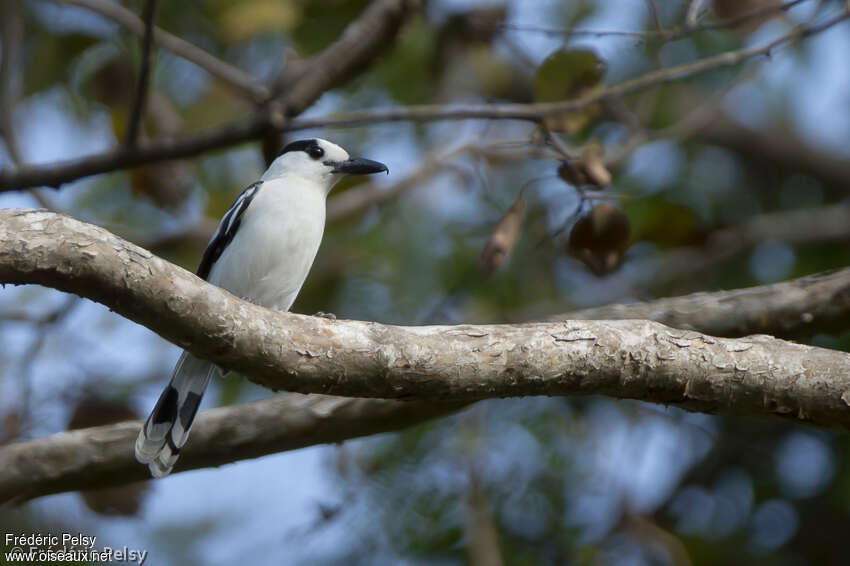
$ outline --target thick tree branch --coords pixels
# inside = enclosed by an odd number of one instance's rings
[[[458,409],[459,403],[425,403],[345,398],[317,395],[281,394],[265,400],[205,411],[200,414],[192,432],[191,440],[182,452],[176,472],[208,467],[323,443],[330,443],[410,426]],[[0,448],[0,503],[21,501],[53,493],[124,484],[149,478],[146,468],[138,464],[133,455],[133,446],[141,422],[127,422],[55,434],[47,438],[11,444]]]
[[[240,69],[214,56],[202,49],[155,26],[153,32],[153,39],[156,45],[175,54],[193,63],[241,93],[248,96],[258,103],[268,99],[270,90]],[[81,7],[97,13],[111,20],[141,36],[145,34],[145,24],[139,17],[113,0],[54,0],[60,3]]]
[[[391,395],[403,394],[406,388],[394,389],[397,375],[410,370],[411,356],[421,360],[427,349],[460,354],[461,361],[448,372],[458,379],[471,369],[471,359],[484,354],[484,364],[498,364],[492,382],[481,383],[490,396],[503,378],[516,383],[572,380],[563,393],[605,393],[722,412],[771,413],[805,419],[821,424],[848,426],[848,355],[757,337],[745,340],[720,340],[637,321],[626,323],[617,330],[623,342],[600,344],[593,328],[608,328],[611,323],[581,324],[537,325],[509,327],[438,327],[407,329],[360,323],[332,322],[270,312],[238,300],[101,229],[58,215],[36,211],[1,211],[0,216],[0,281],[37,280],[67,290],[88,291],[119,312],[153,309],[151,316],[162,327],[178,324],[192,333],[211,332],[209,323],[195,327],[194,319],[213,319],[212,332],[222,342],[221,353],[238,346],[234,333],[241,332],[239,318],[260,322],[261,331],[284,337],[318,335],[320,339],[293,345],[296,360],[313,355],[322,379],[341,381],[336,359],[320,353],[314,342],[324,348],[330,341],[334,350],[356,340],[355,359],[377,361],[376,379],[388,381]],[[177,471],[217,465],[300,447],[397,429],[457,410],[465,404],[413,402],[288,395],[201,413]],[[136,464],[131,451],[139,423],[127,423],[65,433],[0,448],[0,501],[21,500],[51,493],[130,482],[144,477],[144,468]],[[708,305],[733,318],[726,328],[736,333],[759,317],[758,306],[765,308],[762,316],[792,325],[797,315],[807,325],[802,306],[809,305],[810,327],[846,316],[850,270],[759,288],[662,300],[633,307],[626,305],[595,313],[613,318],[643,316],[706,330],[723,330],[722,317],[707,317]],[[575,372],[552,377],[534,366],[552,348],[590,352],[576,363]],[[508,349],[493,334],[512,330],[529,338]],[[371,348],[335,328],[348,326],[365,341],[373,341]],[[752,350],[770,354],[770,363],[753,363]],[[440,368],[435,366],[418,379],[437,382]],[[605,367],[613,365],[618,375],[606,384]],[[678,374],[680,362],[706,355]],[[818,375],[823,355],[830,360],[826,374]],[[548,344],[537,351],[534,337],[542,335]],[[405,333],[414,333],[412,342],[392,341]],[[393,348],[405,352],[402,365],[392,355]],[[835,404],[824,422],[820,407]],[[575,317],[594,316],[593,311],[578,311]],[[235,317],[214,314],[236,309]],[[433,342],[427,337],[442,333],[443,339]],[[280,352],[265,341],[268,353]],[[481,343],[470,350],[463,342]],[[352,366],[351,376],[358,380],[357,368]],[[648,342],[641,328],[650,330]],[[147,293],[140,287],[154,285]],[[172,296],[178,288],[184,296]]]
[[[283,106],[287,116],[297,115],[314,103],[323,93],[344,83],[359,73],[381,53],[393,41],[406,17],[419,8],[420,0],[374,0],[359,17],[349,24],[338,38],[318,55],[306,61],[296,63],[282,73],[277,82],[276,91],[283,93]]]
[[[183,158],[257,139],[270,132],[282,132],[321,127],[343,127],[383,122],[476,119],[505,119],[537,121],[547,116],[578,111],[602,101],[668,82],[682,80],[704,73],[739,64],[751,58],[769,53],[783,44],[813,35],[846,20],[850,15],[849,8],[818,24],[799,27],[788,34],[766,44],[732,51],[686,64],[658,70],[604,89],[597,93],[561,102],[531,104],[488,104],[455,106],[429,105],[376,109],[316,119],[287,119],[287,115],[299,109],[299,104],[315,100],[322,91],[303,92],[298,84],[292,87],[283,110],[262,111],[246,122],[224,125],[207,132],[152,142],[133,151],[117,150],[94,156],[45,166],[24,167],[16,171],[0,171],[0,191],[18,190],[34,186],[58,186],[66,182],[90,175],[171,159]],[[327,84],[325,79],[313,78],[309,74],[298,76],[297,82],[307,80],[305,84],[320,88]],[[355,54],[364,52],[356,49]]]
[[[783,337],[796,337],[806,334],[844,330],[850,327],[850,268],[835,272],[814,275],[776,284],[726,291],[694,294],[645,302],[615,304],[575,311],[549,317],[545,320],[642,319],[653,320],[676,328],[691,329],[717,336],[743,336],[751,334],[767,334]]]
[[[523,324],[516,325],[401,327],[354,321],[335,321],[267,310],[241,300],[101,228],[55,213],[27,210],[0,210],[0,281],[8,283],[36,283],[88,297],[145,326],[195,354],[239,372],[267,388],[348,396],[463,401],[506,396],[600,394],[676,405],[693,410],[744,414],[785,415],[825,426],[850,426],[850,386],[850,355],[761,336],[740,340],[715,338],[646,321],[609,321]]]

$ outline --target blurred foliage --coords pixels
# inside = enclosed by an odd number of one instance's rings
[[[560,49],[549,55],[538,68],[535,80],[535,102],[552,102],[579,98],[601,91],[607,64],[595,53],[587,49]],[[585,110],[547,118],[544,123],[550,130],[568,133],[573,133],[585,128],[591,119],[599,110],[599,105],[594,105]]]
[[[757,284],[850,265],[847,240],[806,243],[766,242],[710,269],[658,286],[645,265],[673,249],[704,246],[714,232],[778,211],[816,209],[847,200],[846,132],[831,146],[811,132],[840,128],[840,112],[807,113],[813,91],[829,91],[833,102],[847,97],[835,83],[810,84],[810,72],[841,63],[805,42],[766,59],[632,94],[619,101],[546,121],[573,154],[558,161],[531,151],[544,136],[526,123],[395,124],[299,134],[327,137],[361,155],[389,162],[394,175],[378,184],[398,182],[431,153],[504,142],[499,151],[466,151],[438,161],[413,190],[328,226],[322,251],[293,310],[394,323],[524,321],[586,305]],[[850,442],[846,434],[742,418],[718,418],[632,403],[593,398],[491,401],[407,431],[354,442],[324,452],[330,483],[319,523],[294,539],[276,534],[260,554],[295,563],[474,564],[472,523],[492,530],[504,564],[767,564],[812,565],[845,564],[840,537],[850,526]],[[787,29],[796,12],[731,30],[711,30],[668,42],[652,38],[551,35],[506,30],[502,24],[535,22],[548,28],[657,29],[646,2],[454,2],[431,0],[372,66],[318,103],[320,114],[387,104],[553,101],[579,97],[629,77],[747,45],[766,28]],[[27,161],[41,163],[103,150],[123,139],[140,61],[138,37],[84,10],[42,0],[23,0],[25,32],[15,81],[17,98],[10,106]],[[159,342],[142,339],[101,308],[53,325],[32,323],[55,308],[55,295],[24,289],[0,298],[0,437],[4,442],[61,431],[80,407],[78,389],[106,379],[120,390],[132,387],[145,407],[174,362]],[[198,157],[80,180],[51,195],[62,210],[143,243],[190,270],[195,268],[208,233],[192,231],[221,217],[239,193],[264,167],[258,143]],[[205,0],[196,2],[160,2],[157,25],[264,80],[273,80],[288,63],[318,54],[365,8],[368,0]],[[254,107],[197,66],[158,50],[142,135],[147,139],[193,132],[248,116]],[[170,563],[211,563],[199,540],[227,541],[227,563],[257,541],[241,531],[243,517],[288,511],[288,491],[268,494],[269,511],[234,507],[232,516],[181,515],[167,521],[141,504],[141,517],[120,524],[147,534]],[[83,509],[68,517],[36,504],[0,513],[6,532],[80,530],[95,534],[119,523]],[[213,385],[213,404],[231,404],[266,393],[233,376]],[[724,108],[723,120],[744,120],[747,130],[680,128],[712,105]],[[685,2],[655,1],[661,26],[681,26]],[[802,337],[820,346],[850,350],[850,333]],[[703,3],[726,17],[767,1]],[[636,131],[658,139],[610,161]],[[30,345],[43,338],[37,363],[25,359]],[[829,10],[839,3],[809,1],[809,12]],[[91,501],[95,509],[117,510],[109,502]],[[140,14],[142,0],[122,4]],[[363,188],[347,182],[335,194]],[[126,510],[138,512],[140,500],[132,498]],[[784,74],[769,66],[783,58]],[[221,492],[238,491],[223,479]],[[788,152],[769,152],[780,141]]]

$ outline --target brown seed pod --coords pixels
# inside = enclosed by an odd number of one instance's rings
[[[582,152],[582,162],[585,174],[589,183],[594,185],[601,189],[611,185],[612,176],[604,164],[604,147],[600,142],[593,140],[586,145]]]
[[[557,170],[558,176],[568,184],[576,187],[580,187],[588,184],[588,180],[579,161],[563,161]]]
[[[607,203],[601,203],[577,221],[571,230],[567,244],[567,250],[570,255],[583,262],[592,272],[598,276],[606,275],[615,269],[619,263],[623,252],[627,246],[630,235],[630,224],[627,217],[619,208]]]
[[[524,219],[525,201],[520,195],[496,225],[482,252],[480,260],[482,267],[489,277],[500,269],[519,237]]]
[[[594,140],[584,146],[580,157],[575,160],[562,162],[557,171],[558,176],[569,184],[578,187],[586,185],[593,185],[602,190],[611,184],[612,176],[604,163],[604,148],[602,144]]]

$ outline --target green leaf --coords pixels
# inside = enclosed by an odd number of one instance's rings
[[[559,49],[552,53],[546,58],[538,69],[535,81],[535,100],[539,102],[548,102],[576,98],[591,89],[601,84],[607,69],[606,63],[592,51],[585,49]]]
[[[604,76],[607,69],[607,64],[592,51],[587,49],[559,49],[549,55],[539,67],[535,79],[535,93],[534,98],[536,102],[553,102],[578,98],[601,89]],[[552,130],[573,133],[585,127],[593,116],[599,112],[598,105],[594,105],[585,110],[552,117],[546,119],[546,126]]]

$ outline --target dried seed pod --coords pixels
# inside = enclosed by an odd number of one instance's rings
[[[557,172],[558,176],[567,183],[573,186],[578,187],[584,186],[588,183],[588,179],[578,161],[573,162],[565,161],[558,167]]]
[[[612,176],[604,164],[604,146],[599,142],[594,140],[586,144],[582,152],[582,165],[589,184],[593,184],[599,188],[605,188],[611,184]]]
[[[512,206],[498,222],[484,248],[480,257],[481,265],[489,277],[500,269],[519,237],[524,219],[525,201],[520,195]]]
[[[627,246],[630,235],[630,224],[625,214],[618,208],[610,204],[603,203],[598,205],[576,222],[570,233],[567,245],[567,250],[569,254],[583,262],[592,272],[598,276],[606,275],[615,269],[619,263],[623,252]]]
[[[593,185],[600,189],[604,188],[610,185],[612,177],[604,163],[604,147],[597,141],[593,140],[584,146],[580,158],[576,160],[562,162],[557,171],[558,176],[569,184],[578,187],[586,185]]]

